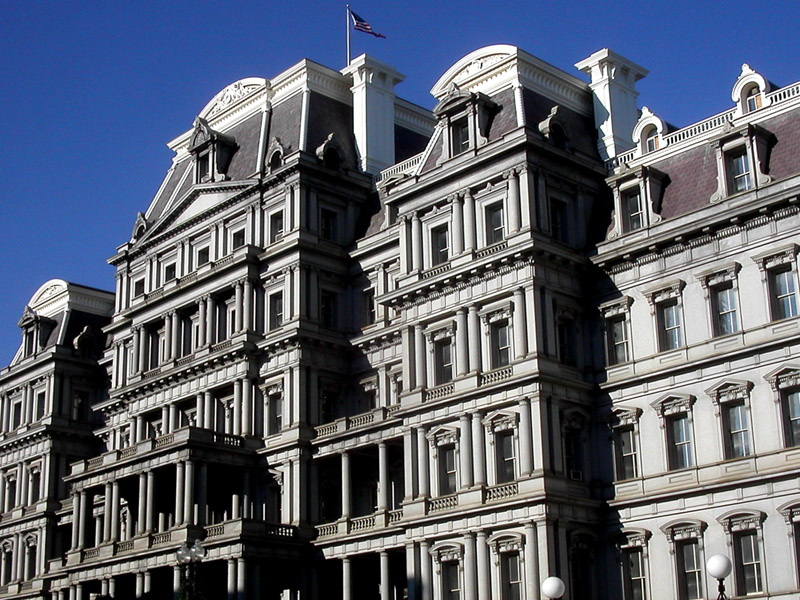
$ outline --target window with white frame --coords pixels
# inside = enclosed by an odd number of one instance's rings
[[[459,118],[455,119],[450,122],[451,156],[456,156],[470,149],[470,145],[469,124],[467,115]]]
[[[319,297],[319,315],[320,323],[323,327],[332,328],[337,327],[338,319],[338,296],[335,292],[328,290],[320,290]]]
[[[631,347],[629,335],[630,327],[630,307],[633,298],[626,297],[605,303],[599,307],[605,323],[606,356],[608,365],[614,365],[629,362],[632,358]]]
[[[652,403],[661,420],[661,426],[665,431],[665,435],[667,451],[667,466],[669,470],[678,470],[693,467],[695,463],[693,441],[693,429],[692,408],[695,401],[694,396],[686,395],[669,395],[659,399]]]
[[[713,273],[702,273],[697,276],[704,290],[708,303],[712,336],[717,337],[731,334],[740,331],[740,318],[738,312],[738,285],[737,274],[740,266],[737,262]]]
[[[231,251],[237,250],[245,245],[246,241],[245,228],[237,226],[236,229],[232,228],[230,235],[230,247]]]
[[[269,294],[269,310],[268,327],[270,331],[277,329],[283,325],[284,317],[283,291],[279,291]]]
[[[586,477],[585,451],[587,424],[587,418],[581,413],[574,411],[567,411],[562,418],[562,431],[564,468],[565,474],[569,479],[576,481],[584,481]]]
[[[456,493],[459,487],[458,476],[458,432],[454,429],[442,427],[434,430],[427,435],[433,447],[433,456],[436,467],[436,491],[439,497]]]
[[[596,597],[592,564],[597,544],[597,538],[589,531],[579,529],[568,534],[569,578],[570,597],[588,600],[592,600]]]
[[[682,290],[685,285],[683,281],[678,280],[644,292],[650,305],[651,311],[655,318],[656,337],[658,346],[658,351],[662,352],[677,349],[684,346],[684,337],[682,323]]]
[[[615,480],[622,481],[633,479],[639,477],[638,424],[642,410],[637,408],[631,409],[618,407],[613,410],[610,420],[613,430],[613,435],[615,455]]]
[[[487,430],[490,447],[494,455],[493,474],[494,484],[501,484],[515,481],[518,477],[518,441],[517,437],[518,417],[516,413],[494,412],[486,417],[483,422]]]
[[[570,243],[570,212],[569,201],[560,197],[551,197],[548,202],[550,225],[550,233],[554,240],[567,244]]]
[[[511,316],[511,309],[510,307],[485,314],[486,324],[488,326],[489,338],[489,357],[490,365],[492,369],[500,368],[509,364],[512,358],[511,337],[512,339],[510,322]]]
[[[281,240],[283,238],[284,228],[284,215],[282,210],[274,212],[270,215],[269,224],[269,238],[271,244]]]
[[[450,256],[449,243],[449,235],[448,226],[444,224],[431,229],[430,238],[430,262],[432,267],[447,262]]]
[[[488,541],[493,554],[496,567],[497,585],[500,600],[521,600],[525,595],[523,591],[524,582],[522,557],[523,545],[523,539],[521,535],[515,532],[502,532],[491,536]]]
[[[771,134],[760,127],[752,124],[745,124],[726,131],[712,141],[716,152],[718,172],[718,183],[716,192],[711,197],[712,202],[720,201],[728,196],[754,189],[771,181],[771,177],[766,174],[766,159],[768,155],[768,142]]]
[[[726,380],[706,391],[711,397],[720,418],[723,446],[723,456],[727,459],[736,459],[753,455],[750,419],[750,391],[753,387],[750,381]]]
[[[434,385],[439,385],[452,381],[454,376],[454,361],[453,332],[452,328],[444,328],[430,334],[430,348],[432,352],[433,365]]]
[[[434,545],[431,549],[437,575],[437,581],[440,592],[437,596],[443,600],[462,600],[462,558],[463,554],[462,547],[458,544],[444,542]]]
[[[800,446],[800,367],[793,365],[789,365],[772,372],[765,377],[770,384],[775,395],[775,399],[780,408],[784,447],[788,448]]]
[[[485,228],[486,246],[501,242],[505,239],[505,224],[503,204],[501,201],[488,205],[485,210]]]
[[[334,210],[327,208],[321,208],[319,214],[319,234],[322,239],[334,242],[338,242],[338,220],[338,213]]]
[[[647,153],[653,152],[659,148],[659,142],[658,131],[655,126],[651,126],[643,133],[644,145],[644,151]]]
[[[194,252],[194,260],[195,268],[198,268],[209,263],[210,261],[210,247],[207,242],[199,245],[195,245]]]
[[[162,282],[165,284],[176,279],[177,273],[177,266],[175,262],[170,262],[163,265],[162,278]]]
[[[650,533],[642,530],[624,530],[622,540],[619,546],[621,563],[623,586],[623,600],[647,600],[648,596],[647,589],[647,541]]]
[[[621,209],[622,229],[623,233],[627,233],[641,229],[645,226],[645,219],[644,208],[640,189],[638,187],[623,192],[620,199]]]
[[[377,316],[376,311],[375,288],[368,288],[361,293],[361,316],[362,325],[365,327],[375,324]]]
[[[554,312],[556,316],[556,329],[557,355],[560,362],[566,365],[576,366],[578,361],[578,335],[577,314],[575,310],[565,307],[560,307],[554,300]]]
[[[677,596],[678,600],[701,600],[705,598],[703,568],[704,563],[702,537],[706,526],[705,522],[694,520],[684,520],[670,523],[662,528],[670,545],[670,552],[675,558],[675,567]]]
[[[283,387],[282,383],[274,383],[265,387],[267,421],[267,434],[275,434],[280,432],[283,428],[284,423],[283,414],[284,410],[283,401]]]
[[[615,205],[615,212],[614,227],[609,234],[610,238],[641,230],[662,220],[660,214],[664,190],[669,181],[666,174],[650,166],[641,166],[636,168],[627,170],[609,179],[609,184],[613,189]]]
[[[764,589],[764,576],[762,526],[766,515],[759,511],[739,511],[732,514],[723,515],[718,520],[722,525],[725,532],[733,549],[733,571],[736,595],[741,596],[762,593]]]
[[[133,289],[132,297],[136,298],[140,297],[144,295],[146,290],[145,285],[145,277],[141,276],[133,279],[132,287]]]
[[[798,245],[794,243],[752,258],[758,264],[765,286],[771,321],[775,321],[798,316],[797,279],[797,261]]]
[[[434,109],[433,114],[440,123],[443,137],[442,146],[444,159],[452,158],[474,149],[488,140],[489,132],[493,116],[499,107],[487,95],[459,89],[455,86],[449,89]]]
[[[796,584],[800,585],[800,504],[796,500],[792,500],[782,505],[778,508],[778,512],[784,517],[787,528],[787,536],[790,542],[793,556],[793,561],[795,572],[795,579]]]

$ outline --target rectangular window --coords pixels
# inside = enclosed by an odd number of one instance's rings
[[[324,327],[335,328],[337,323],[337,297],[335,293],[321,289],[320,294],[320,304],[319,308],[320,316],[320,324]]]
[[[711,288],[712,296],[712,305],[714,316],[714,335],[717,336],[727,335],[738,331],[737,307],[735,290],[731,281]]]
[[[11,414],[11,429],[17,429],[22,423],[22,404],[21,400],[16,402],[12,403]]]
[[[457,490],[456,450],[453,444],[438,447],[439,485],[439,495],[447,495],[455,493]]]
[[[559,359],[563,364],[576,366],[577,350],[577,334],[575,320],[563,318],[558,321],[557,328],[558,354]]]
[[[786,447],[800,446],[800,391],[795,390],[784,394],[785,439]]]
[[[569,230],[568,207],[567,203],[561,200],[554,198],[550,200],[549,210],[550,208],[550,231],[553,238],[560,242],[569,243]]]
[[[763,592],[762,575],[762,568],[758,536],[756,531],[750,530],[734,534],[734,549],[736,576],[736,589],[737,595],[747,595]]]
[[[198,155],[196,159],[196,179],[197,183],[202,183],[210,180],[210,150]]]
[[[702,600],[703,596],[702,589],[702,562],[699,550],[699,544],[697,539],[688,539],[676,543],[676,553],[678,578],[679,582],[679,600]]]
[[[789,264],[780,268],[769,271],[769,280],[772,303],[772,312],[773,320],[777,320],[794,317],[798,315],[797,299],[794,275]]]
[[[145,280],[142,278],[134,281],[133,286],[133,297],[136,298],[142,296],[145,292]]]
[[[726,156],[729,173],[730,194],[751,190],[754,186],[751,171],[750,163],[746,148],[741,149]]]
[[[270,434],[274,434],[279,432],[282,430],[283,416],[283,399],[280,393],[272,394],[268,397],[270,422]]]
[[[621,194],[621,207],[622,225],[623,233],[626,233],[638,230],[644,227],[644,214],[640,191],[638,189],[634,191]]]
[[[629,351],[627,333],[627,325],[625,315],[617,315],[607,320],[606,325],[606,329],[608,356],[610,365],[620,364],[629,361]]]
[[[646,600],[646,578],[642,548],[636,547],[624,549],[622,555],[625,595],[625,600]]]
[[[231,239],[231,250],[235,250],[244,246],[245,244],[245,232],[243,228],[234,232],[233,233]]]
[[[678,414],[669,416],[666,423],[668,427],[667,431],[669,447],[669,468],[673,470],[688,468],[693,466],[692,440],[689,417],[685,414]]]
[[[446,383],[452,381],[453,377],[452,345],[450,337],[434,341],[435,384],[437,385]]]
[[[469,150],[469,130],[467,116],[456,120],[451,123],[451,154],[453,157]]]
[[[176,279],[176,265],[173,263],[164,266],[164,283],[172,281]]]
[[[197,250],[196,261],[196,266],[199,267],[204,265],[208,263],[210,259],[210,252],[209,247],[202,247]]]
[[[563,440],[564,446],[564,457],[566,473],[569,478],[576,481],[583,481],[584,477],[584,445],[581,432],[577,427],[569,427],[564,432]]]
[[[505,366],[510,363],[510,352],[509,325],[508,320],[504,319],[490,324],[491,357],[492,361],[491,365],[493,369]]]
[[[522,596],[522,581],[520,565],[519,554],[515,552],[505,552],[500,554],[501,580],[501,600],[520,600]]]
[[[676,299],[672,299],[658,304],[658,319],[660,351],[664,351],[676,349],[683,346],[683,340],[679,305]]]
[[[375,293],[374,289],[368,289],[363,292],[362,297],[362,323],[366,326],[373,325],[376,321],[376,316]]]
[[[319,234],[321,238],[329,241],[336,242],[338,238],[337,233],[337,213],[331,210],[325,209],[320,209],[319,226]]]
[[[495,437],[497,482],[499,484],[511,482],[516,480],[516,461],[513,431],[508,430],[497,433]]]
[[[283,325],[283,292],[279,292],[269,295],[269,330],[277,329]]]
[[[36,412],[34,416],[36,420],[40,419],[44,416],[45,412],[45,406],[46,392],[42,391],[36,394]]]
[[[505,237],[503,207],[503,203],[497,203],[488,207],[485,212],[486,228],[486,244],[491,245],[503,241]]]
[[[623,427],[616,430],[615,435],[617,462],[617,480],[626,480],[638,477],[637,452],[635,432],[633,427]]]
[[[441,568],[442,572],[442,594],[443,600],[460,600],[459,567],[459,563],[455,561],[442,562]]]
[[[284,224],[283,211],[278,211],[280,212],[273,213],[270,218],[270,243],[273,243],[282,239],[284,230]]]
[[[731,459],[745,457],[751,454],[749,435],[748,413],[743,402],[736,402],[738,403],[727,404],[724,408],[726,435],[726,446],[727,458]]]
[[[449,250],[448,227],[446,225],[435,228],[431,232],[431,265],[434,266],[447,262],[449,258]]]

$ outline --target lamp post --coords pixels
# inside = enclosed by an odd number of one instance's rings
[[[544,580],[541,585],[541,592],[545,597],[553,600],[561,598],[565,591],[565,584],[559,577],[551,576]]]
[[[718,595],[717,600],[729,600],[725,593],[724,579],[732,572],[732,564],[730,559],[726,555],[718,554],[709,558],[706,565],[708,573],[718,581]]]
[[[181,581],[179,597],[180,600],[194,600],[198,597],[195,586],[195,563],[202,561],[207,553],[200,540],[196,540],[190,548],[184,541],[177,551],[176,556],[180,566],[181,572]]]

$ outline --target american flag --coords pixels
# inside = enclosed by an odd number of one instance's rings
[[[370,24],[351,10],[350,12],[354,22],[354,29],[358,31],[364,32],[375,36],[379,38],[386,38],[386,36],[382,34],[375,32],[372,28]]]

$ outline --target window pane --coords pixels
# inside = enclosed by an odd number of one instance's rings
[[[748,421],[744,404],[736,404],[728,407],[726,412],[727,418],[727,424],[729,432],[730,454],[729,458],[736,458],[750,456]]]
[[[787,411],[788,415],[787,432],[787,446],[794,446],[800,445],[800,391],[793,391],[787,395]]]

